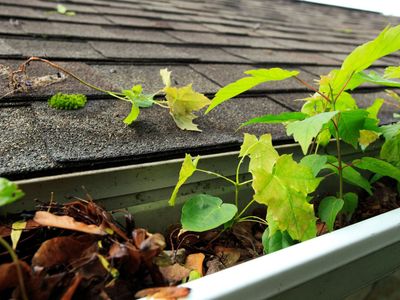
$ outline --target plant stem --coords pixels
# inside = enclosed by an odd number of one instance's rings
[[[237,218],[239,219],[251,205],[255,200],[256,199],[252,199],[246,206],[238,215]]]
[[[253,179],[252,179],[245,181],[237,184],[240,186],[245,185],[250,183],[253,182]]]
[[[59,70],[68,75],[72,77],[81,83],[95,90],[105,93],[109,94],[115,97],[118,93],[108,91],[96,86],[89,83],[80,78],[64,68],[59,65],[52,62],[48,60],[37,57],[31,57],[21,65],[19,71],[25,72],[26,66],[32,61],[39,61],[47,64],[54,68]]]
[[[248,221],[255,222],[265,225],[268,225],[266,221],[263,219],[256,216],[249,216],[241,218],[237,221],[240,222]]]
[[[235,186],[236,186],[236,182],[224,176],[214,172],[201,169],[196,168],[196,172],[197,171],[211,175],[221,178],[229,182]]]
[[[327,96],[320,92],[316,89],[307,83],[296,76],[294,76],[295,79],[303,85],[310,89],[311,90],[317,93],[321,96],[329,103],[332,101]]]
[[[341,149],[339,132],[337,124],[334,122],[336,125],[335,127],[336,139],[337,152],[338,166],[339,184],[339,198],[342,199],[343,199],[343,170],[341,153]],[[337,120],[339,119],[335,117],[336,121]]]
[[[21,293],[21,296],[23,300],[28,300],[28,299],[25,288],[23,275],[22,272],[21,268],[17,255],[7,242],[0,236],[0,244],[7,250],[11,257],[13,262],[15,265]]]

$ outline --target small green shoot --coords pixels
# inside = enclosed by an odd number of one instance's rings
[[[75,16],[76,14],[75,12],[67,9],[67,7],[61,4],[58,4],[56,7],[56,12],[59,14],[67,16]]]

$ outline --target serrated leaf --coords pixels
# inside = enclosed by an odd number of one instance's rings
[[[344,204],[344,200],[331,196],[324,198],[319,205],[318,210],[318,214],[321,220],[326,223],[327,227],[329,231],[333,231],[334,224],[337,216],[338,214],[341,210]]]
[[[349,183],[362,188],[366,191],[371,195],[372,195],[371,185],[370,185],[369,181],[362,176],[359,172],[352,167],[347,165],[344,169],[343,167],[342,173],[344,181],[345,181]],[[338,166],[337,159],[332,156],[330,158],[334,158],[334,161],[330,160],[329,161],[329,156],[327,160],[335,166],[330,165],[326,165],[325,167],[332,170],[333,171],[338,175],[338,171],[336,167]]]
[[[198,162],[200,158],[200,156],[198,156],[194,159],[193,160],[190,154],[186,154],[182,165],[180,170],[178,182],[177,183],[169,200],[169,205],[174,206],[177,195],[179,191],[179,189],[186,181],[195,171],[197,167]]]
[[[186,201],[182,209],[181,223],[184,230],[197,232],[201,232],[216,228],[231,220],[237,212],[237,207],[234,205],[225,203],[219,198],[204,194],[200,194]]]
[[[391,79],[396,78],[400,78],[400,66],[390,66],[386,68],[384,72],[384,77],[387,78]]]
[[[284,112],[276,115],[272,114],[270,114],[259,117],[254,118],[242,124],[241,124],[240,128],[248,125],[262,123],[281,123],[299,120],[304,120],[307,116],[306,114],[299,112]]]
[[[345,142],[351,145],[355,148],[357,148],[358,140],[360,136],[360,130],[364,128],[365,120],[368,115],[368,112],[364,110],[359,109],[357,110],[347,111],[341,112],[338,124],[339,134],[340,138]]]
[[[292,157],[292,155],[285,155],[280,156],[276,163],[274,170],[274,175],[280,178],[283,183],[296,191],[306,194],[312,193],[318,186],[322,178],[316,178],[312,170],[309,166],[295,162]]]
[[[25,195],[23,191],[18,188],[18,186],[14,183],[10,181],[5,178],[0,177],[0,207],[13,202],[21,198]]]
[[[344,202],[344,204],[341,210],[341,213],[343,213],[347,215],[347,220],[349,220],[352,218],[351,217],[357,208],[358,206],[358,195],[354,193],[350,192],[345,194],[344,194],[343,198]]]
[[[391,139],[395,137],[396,135],[400,134],[400,122],[389,125],[382,126],[381,125],[380,130],[386,139]]]
[[[267,219],[269,223],[274,223],[274,230],[278,229],[282,231],[287,231],[293,239],[303,241],[311,238],[316,235],[316,226],[313,205],[308,202],[307,193],[312,192],[318,186],[320,179],[314,177],[311,170],[308,167],[299,165],[288,155],[283,155],[277,159],[272,174],[266,170],[261,168],[252,169],[253,181],[252,185],[255,192],[254,199],[258,202],[268,206],[267,215]]]
[[[301,165],[304,165],[308,167],[312,170],[314,176],[317,176],[320,171],[321,170],[322,170],[327,162],[328,158],[325,156],[324,155],[312,154],[313,155],[308,155],[303,157],[300,162]]]
[[[12,244],[12,248],[15,250],[17,247],[18,242],[22,234],[22,231],[26,228],[27,222],[25,221],[17,221],[12,224],[11,238]]]
[[[374,142],[379,138],[379,134],[377,132],[369,130],[360,130],[360,136],[358,139],[358,141],[360,145],[362,150],[365,150],[370,144]]]
[[[304,154],[306,154],[309,146],[311,143],[313,138],[315,138],[321,130],[324,124],[330,121],[339,111],[334,111],[332,112],[327,112],[318,114],[301,121],[296,121],[288,124],[287,128],[287,132],[288,136],[293,135],[295,141],[299,142],[300,145]]]
[[[285,232],[277,231],[271,236],[270,237],[269,228],[268,229],[267,227],[262,236],[262,241],[264,252],[267,254],[283,249],[295,244],[295,242],[285,230]]]
[[[298,75],[299,71],[292,71],[284,70],[280,68],[273,68],[269,69],[264,69],[250,70],[245,72],[245,74],[250,75],[252,77],[245,77],[238,80],[220,89],[212,100],[210,105],[204,114],[206,114],[217,106],[226,101],[256,86],[262,83],[273,81],[278,81],[282,80]]]
[[[136,105],[135,103],[132,103],[131,108],[131,110],[129,114],[123,121],[125,124],[129,125],[133,123],[137,118],[139,116],[140,110]]]
[[[250,173],[257,169],[262,169],[268,172],[272,172],[273,165],[274,165],[279,155],[275,149],[272,144],[272,136],[269,134],[264,134],[258,139],[255,135],[245,134],[243,143],[240,150],[239,157],[248,156],[250,157],[249,169]]]
[[[362,169],[370,171],[381,175],[390,177],[395,179],[400,182],[400,169],[385,161],[371,157],[364,157],[360,159],[353,162],[356,167]]]
[[[160,71],[160,75],[162,79],[163,83],[165,86],[166,87],[170,87],[171,83],[171,71],[167,71],[169,70],[166,68],[165,69],[161,69]]]
[[[380,158],[385,160],[389,162],[395,163],[400,161],[400,133],[395,136],[389,139],[386,139],[385,143],[382,146],[380,153]]]
[[[167,87],[163,89],[166,94],[166,98],[170,109],[170,113],[178,127],[183,130],[202,131],[198,129],[197,125],[192,122],[197,116],[193,114],[193,111],[197,111],[206,106],[210,103],[210,100],[202,94],[195,92],[192,88],[192,83],[186,86],[181,88],[171,87]]]
[[[365,70],[367,68],[377,60],[400,49],[400,26],[393,27],[387,26],[375,39],[364,44],[358,47],[349,54],[343,62],[340,70],[335,75],[331,83],[331,86],[335,94],[341,89],[348,80],[352,74]]]

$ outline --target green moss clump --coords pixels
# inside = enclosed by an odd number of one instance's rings
[[[68,94],[58,93],[54,95],[48,100],[48,102],[49,106],[56,109],[69,110],[74,110],[82,108],[86,105],[87,99],[85,95],[81,94]]]

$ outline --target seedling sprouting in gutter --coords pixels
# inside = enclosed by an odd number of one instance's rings
[[[184,203],[181,218],[183,229],[191,231],[203,231],[223,225],[227,228],[244,219],[264,223],[268,225],[263,238],[265,252],[271,252],[287,246],[296,241],[303,241],[315,236],[317,232],[312,196],[310,195],[326,177],[333,175],[338,177],[337,193],[321,200],[317,215],[330,231],[334,229],[335,222],[342,223],[349,219],[357,208],[358,198],[356,194],[343,191],[345,181],[372,194],[372,182],[383,176],[388,176],[400,182],[400,123],[379,127],[378,113],[385,100],[377,99],[367,109],[358,108],[357,101],[349,92],[366,82],[391,87],[400,87],[400,82],[392,79],[400,78],[400,67],[388,67],[382,76],[373,71],[368,72],[364,71],[377,60],[400,49],[400,26],[385,28],[377,38],[358,47],[345,58],[340,69],[333,70],[327,75],[320,77],[318,90],[298,77],[299,71],[277,68],[252,70],[244,72],[247,76],[227,85],[218,91],[208,108],[207,113],[224,102],[260,84],[292,78],[313,91],[314,95],[304,99],[304,104],[300,112],[285,112],[277,115],[269,114],[247,121],[240,127],[261,123],[280,123],[284,125],[288,136],[292,136],[300,144],[304,157],[298,162],[294,161],[291,155],[279,155],[272,146],[270,135],[263,135],[258,140],[255,136],[246,134],[241,148],[239,168],[245,157],[250,157],[249,170],[253,178],[246,183],[251,183],[254,191],[253,199],[244,206],[246,210],[253,201],[268,206],[266,218],[261,220],[251,216],[243,217],[243,212],[238,213],[239,198],[239,187],[244,184],[238,181],[238,173],[235,180],[216,173],[197,168],[199,157],[193,160],[190,156],[186,156],[179,176],[179,180],[169,202],[173,205],[179,188],[195,171],[207,173],[227,180],[235,186],[235,195],[234,204],[226,204],[208,195],[195,196]],[[364,150],[383,135],[385,139],[378,158],[365,156],[352,161],[344,161],[342,153],[342,143]],[[335,155],[322,154],[318,150],[330,143],[333,136],[336,147]],[[375,175],[368,180],[356,169],[370,171]],[[398,101],[398,94],[390,93],[394,100]],[[211,211],[215,222],[208,222]]]

